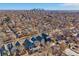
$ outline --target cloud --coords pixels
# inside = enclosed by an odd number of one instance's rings
[[[64,3],[60,4],[61,9],[68,10],[79,10],[79,3]]]
[[[79,7],[79,3],[65,3],[61,5],[64,6],[66,6],[69,7],[67,6],[71,7],[69,6],[74,7]]]

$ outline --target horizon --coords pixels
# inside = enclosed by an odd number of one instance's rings
[[[3,10],[5,9],[0,9],[0,11],[29,11],[34,9],[7,9]],[[44,9],[35,9],[38,10],[49,11],[72,11],[70,12],[75,11],[73,12],[78,11],[79,11],[79,10],[56,10]]]
[[[77,3],[78,4],[72,3],[0,3],[0,10],[25,10],[38,9],[51,10],[79,10],[79,4]]]

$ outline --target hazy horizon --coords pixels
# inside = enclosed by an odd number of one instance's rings
[[[38,9],[51,10],[79,10],[79,4],[77,3],[78,4],[74,3],[0,3],[0,10],[25,10]]]

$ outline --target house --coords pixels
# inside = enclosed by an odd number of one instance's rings
[[[34,47],[34,43],[31,42],[27,39],[25,39],[24,44],[25,49],[28,49]]]
[[[41,34],[44,39],[46,39],[47,36],[48,38],[48,35],[44,33]]]
[[[16,46],[20,46],[20,43],[17,41],[15,45]]]
[[[40,48],[40,46],[32,48],[29,50],[32,52],[38,51]]]
[[[47,34],[43,33],[41,34],[43,39],[42,40],[46,42],[49,41],[50,38],[48,38],[49,36]]]
[[[69,56],[79,56],[79,54],[78,54],[70,49],[66,48],[68,49],[65,49],[64,53]]]
[[[51,38],[48,36],[46,39],[46,41],[51,42]]]
[[[4,50],[1,46],[0,51],[0,56],[3,56],[3,50]]]
[[[37,36],[36,39],[41,42],[42,38],[41,36]]]
[[[5,48],[4,44],[0,49],[0,55],[3,56],[4,54]]]
[[[78,33],[76,37],[79,37],[79,35]]]
[[[34,43],[37,39],[35,37],[32,37],[31,39]]]
[[[76,35],[77,40],[79,40],[79,34]]]
[[[7,45],[7,46],[9,50],[9,51],[13,48],[13,44],[11,43]]]

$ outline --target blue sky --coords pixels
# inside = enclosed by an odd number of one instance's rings
[[[38,8],[42,9],[55,10],[79,10],[79,4],[71,3],[73,4],[69,3],[70,4],[66,3],[0,3],[0,10],[18,10],[31,9]]]

